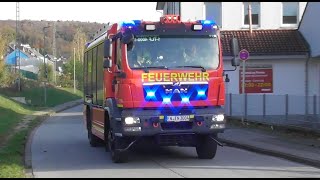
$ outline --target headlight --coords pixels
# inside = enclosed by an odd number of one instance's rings
[[[126,117],[125,120],[125,124],[131,125],[129,124],[135,124],[140,123],[140,121],[139,117]]]
[[[220,122],[224,120],[224,115],[223,114],[219,114],[217,115],[213,115],[212,120],[213,121],[215,121]]]

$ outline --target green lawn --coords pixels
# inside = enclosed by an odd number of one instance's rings
[[[24,156],[24,149],[27,137],[30,132],[36,124],[40,122],[41,117],[37,117],[31,122],[27,128],[22,129],[14,134],[12,134],[13,130],[19,123],[25,115],[32,114],[35,110],[39,110],[44,108],[44,103],[43,95],[44,93],[43,88],[35,88],[26,90],[20,93],[14,92],[4,91],[0,91],[0,144],[5,141],[3,140],[10,135],[12,135],[8,142],[2,147],[0,147],[0,178],[9,177],[25,177]],[[73,89],[59,88],[48,88],[47,93],[47,103],[46,107],[52,107],[63,103],[82,98],[82,92],[77,90],[76,94],[73,94]],[[14,96],[25,97],[31,101],[31,106],[24,105],[16,102],[10,99],[10,95],[12,97]]]
[[[66,102],[78,99],[82,97],[82,92],[78,90],[77,89],[75,95],[72,88],[54,88],[50,87],[46,89],[47,97],[47,102],[45,106],[45,92],[44,88],[37,87],[32,89],[27,89],[21,92],[16,92],[6,91],[4,92],[0,91],[0,93],[4,94],[10,97],[25,97],[27,101],[31,102],[31,106],[40,107],[52,107],[63,103]]]
[[[15,102],[4,96],[0,94],[0,142],[2,142],[4,138],[7,134],[11,132],[15,125],[21,120],[24,115],[30,114],[33,112],[30,107],[29,109],[28,107]]]

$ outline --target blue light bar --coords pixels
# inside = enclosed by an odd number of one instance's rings
[[[134,20],[132,21],[136,24],[134,25],[140,25],[141,24],[141,20]]]
[[[163,103],[167,103],[166,104],[171,102],[171,99],[169,98],[163,98]]]
[[[139,26],[141,24],[141,20],[131,20],[127,21],[123,21],[122,20],[121,25],[126,27]]]
[[[205,95],[205,91],[201,90],[198,91],[198,96],[204,96]]]
[[[135,25],[135,22],[131,20],[132,21],[124,21],[122,22],[122,26],[131,25]]]
[[[147,91],[147,96],[150,97],[154,97],[155,96],[155,92],[151,91],[149,91],[148,93]]]
[[[217,24],[212,20],[200,20],[200,23],[206,25],[210,25]]]
[[[183,103],[189,103],[189,98],[187,97],[183,97],[182,100]]]

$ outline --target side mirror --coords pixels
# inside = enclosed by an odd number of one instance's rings
[[[232,56],[236,57],[239,53],[239,48],[238,39],[236,38],[232,38],[231,41],[230,45],[231,43],[231,50]]]
[[[231,61],[231,65],[235,67],[236,66],[240,66],[240,62],[238,58],[237,57],[233,57]]]
[[[112,66],[112,61],[110,59],[106,59],[106,57],[104,60],[103,67],[107,69],[107,68],[111,68]]]
[[[232,66],[239,66],[240,64],[240,62],[238,58],[237,57],[239,53],[239,48],[238,39],[233,37],[231,40],[231,52],[233,57],[231,61]]]
[[[107,58],[108,59],[112,57],[112,43],[111,39],[108,39],[104,41],[104,58]]]
[[[124,44],[128,44],[134,41],[134,36],[131,32],[127,32],[125,33],[124,33],[121,39],[121,42]]]

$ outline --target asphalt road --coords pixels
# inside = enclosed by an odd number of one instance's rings
[[[165,147],[157,150],[151,149],[143,152],[137,151],[130,152],[129,163],[117,164],[112,163],[109,153],[105,151],[103,147],[94,148],[90,146],[87,137],[87,133],[83,123],[82,110],[82,105],[77,107],[58,113],[47,120],[35,131],[32,141],[31,147],[32,163],[33,173],[35,177],[47,178],[60,177],[77,177],[81,178],[88,177],[132,177],[136,178],[141,177],[145,178],[152,177],[201,177],[205,178],[222,177],[281,177],[320,177],[320,169],[303,165],[278,158],[259,154],[239,149],[228,147],[218,147],[217,156],[212,160],[202,160],[198,159],[194,148],[184,147]]]

